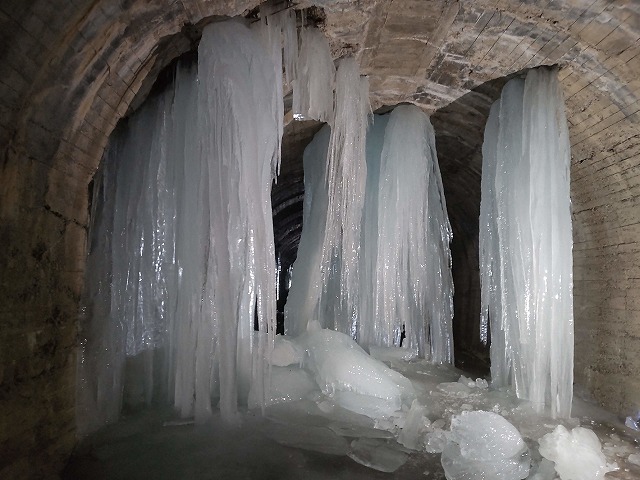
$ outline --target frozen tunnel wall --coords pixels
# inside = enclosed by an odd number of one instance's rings
[[[165,0],[95,1],[34,0],[30,2],[6,1],[0,7],[0,79],[0,242],[0,401],[0,477],[47,476],[59,469],[74,445],[73,410],[77,310],[85,265],[88,187],[113,127],[163,66],[193,45],[199,23],[220,15],[241,15],[258,4],[251,0],[169,2]],[[640,181],[639,90],[640,54],[640,14],[630,2],[529,2],[476,0],[419,2],[393,1],[341,3],[341,9],[326,9],[325,30],[330,37],[334,56],[350,51],[358,55],[362,71],[370,76],[373,107],[411,100],[431,113],[455,101],[480,84],[529,66],[558,64],[566,101],[573,155],[572,180],[576,338],[575,382],[613,411],[628,413],[640,396],[640,242]],[[454,231],[466,231],[474,221],[473,186],[480,175],[474,164],[461,161],[449,178],[460,193],[450,210]],[[452,247],[473,259],[473,240],[459,246]],[[455,306],[473,312],[472,301]],[[454,221],[452,208],[459,208],[460,218]],[[468,291],[473,292],[473,283],[467,279]]]

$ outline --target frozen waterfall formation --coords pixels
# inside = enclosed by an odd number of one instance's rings
[[[492,106],[486,129],[483,150],[482,188],[480,222],[480,256],[482,291],[481,336],[486,343],[489,329],[491,334],[491,373],[493,386],[514,385],[518,397],[531,401],[540,411],[545,405],[550,406],[552,416],[569,417],[571,412],[573,367],[572,243],[569,186],[570,148],[564,105],[555,70],[542,68],[529,71],[525,79],[516,78],[506,83],[500,99]]]
[[[111,143],[95,183],[85,295],[82,349],[79,356],[78,427],[84,433],[117,418],[123,403],[150,403],[152,398],[168,399],[182,415],[203,423],[218,403],[222,417],[233,422],[239,404],[259,407],[271,404],[275,329],[276,269],[270,191],[279,169],[283,121],[283,83],[294,86],[294,117],[324,120],[330,125],[317,136],[305,153],[306,194],[304,235],[294,273],[295,293],[288,308],[290,329],[306,347],[300,361],[305,370],[295,374],[345,408],[380,416],[410,404],[415,394],[409,381],[365,353],[353,340],[366,347],[399,345],[404,329],[407,347],[440,363],[452,362],[452,287],[449,246],[451,235],[437,162],[433,130],[427,117],[416,108],[405,106],[371,124],[367,79],[360,77],[355,59],[341,59],[335,69],[325,37],[312,27],[301,29],[299,54],[295,12],[290,10],[265,17],[250,27],[239,21],[219,22],[205,28],[199,48],[197,64],[179,63],[172,88],[154,97],[130,117]],[[367,380],[351,373],[368,370],[372,376]],[[336,365],[336,357],[355,365]],[[343,333],[318,330],[318,324]]]
[[[168,399],[182,416],[205,422],[218,404],[223,420],[236,421],[238,405],[265,409],[277,403],[297,401],[327,415],[367,416],[366,435],[352,442],[348,455],[360,462],[389,472],[401,465],[407,453],[390,447],[394,436],[407,449],[441,452],[448,478],[469,478],[466,472],[519,480],[528,473],[529,453],[516,429],[494,412],[472,412],[451,421],[451,432],[442,431],[446,423],[418,399],[423,390],[378,359],[423,357],[438,365],[453,362],[453,286],[449,246],[452,237],[436,153],[434,132],[428,117],[415,106],[400,105],[387,115],[370,115],[368,82],[352,58],[341,59],[335,68],[326,39],[315,29],[303,27],[298,45],[296,16],[291,10],[266,16],[251,26],[233,20],[206,26],[199,47],[197,65],[179,63],[172,88],[146,102],[112,140],[95,182],[79,368],[78,426],[81,433],[117,419],[123,403],[150,403],[153,398]],[[572,396],[572,299],[568,137],[557,79],[553,70],[540,69],[507,84],[500,100],[492,108],[485,134],[481,213],[482,335],[486,341],[490,330],[493,386],[515,385],[517,394],[540,408],[548,403],[554,416],[569,416]],[[327,121],[304,152],[304,225],[285,314],[289,337],[275,337],[276,267],[270,193],[279,170],[283,123],[283,84],[293,87],[293,118]],[[481,380],[438,386],[444,396],[486,387]],[[487,442],[478,424],[497,434],[495,445]],[[369,458],[373,450],[386,459],[381,465]]]
[[[79,431],[114,420],[119,413],[124,392],[148,403],[156,393],[169,398],[182,415],[204,420],[211,414],[212,398],[218,398],[222,415],[232,419],[239,401],[246,403],[250,392],[259,399],[263,394],[269,366],[258,359],[265,357],[275,334],[275,259],[270,191],[279,166],[282,131],[281,52],[279,24],[259,23],[252,29],[232,20],[205,29],[199,46],[197,67],[179,66],[173,88],[148,103],[131,117],[127,129],[111,144],[96,182],[86,294],[87,315],[79,367]],[[254,320],[265,335],[255,336]]]
[[[448,219],[436,153],[434,132],[427,116],[414,106],[399,106],[388,115],[375,115],[367,133],[366,150],[366,183],[343,183],[341,195],[344,199],[340,204],[345,210],[362,205],[361,211],[344,214],[342,218],[350,217],[355,224],[341,223],[332,212],[330,200],[333,182],[326,177],[332,170],[332,140],[328,126],[318,133],[304,153],[305,185],[304,226],[285,312],[286,323],[289,333],[296,335],[306,330],[308,321],[316,319],[324,326],[352,335],[363,346],[399,346],[403,329],[406,337],[402,345],[437,363],[451,363],[453,359],[453,343],[451,321],[453,314],[453,286],[449,245],[452,235]],[[335,248],[336,239],[346,229],[351,233],[360,231],[360,240],[341,238],[343,248]],[[344,269],[358,274],[357,284],[345,281]],[[351,247],[357,255],[347,256],[344,251]],[[342,304],[336,304],[335,297],[341,298]],[[338,295],[348,289],[349,295]],[[346,191],[352,185],[352,192]]]

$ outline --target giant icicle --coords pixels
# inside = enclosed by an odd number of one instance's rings
[[[130,118],[127,130],[108,149],[101,174],[97,176],[85,303],[87,307],[79,366],[78,424],[82,433],[118,418],[124,390],[127,399],[149,401],[156,392],[171,399],[183,416],[194,416],[199,423],[210,416],[213,398],[219,397],[222,417],[233,421],[238,402],[260,404],[266,390],[266,350],[275,333],[275,262],[270,199],[271,183],[279,167],[282,117],[280,22],[266,22],[252,30],[233,20],[206,27],[200,44],[197,68],[179,67],[173,89],[151,100]],[[255,317],[261,334],[253,331]]]
[[[403,327],[407,335],[404,345],[437,363],[453,362],[452,318],[453,314],[453,286],[449,245],[452,238],[436,154],[434,132],[428,118],[415,106],[400,106],[389,115],[376,115],[366,137],[366,179],[364,168],[344,165],[338,169],[335,163],[338,153],[332,143],[345,136],[336,125],[330,139],[329,127],[324,127],[304,152],[305,177],[304,226],[285,313],[288,332],[297,335],[305,331],[309,321],[317,320],[323,325],[349,334],[364,346],[399,346]],[[346,233],[357,236],[359,228],[354,228],[355,214],[361,208],[360,238],[341,237]],[[342,275],[345,271],[355,273],[355,278]],[[345,161],[353,161],[351,152]],[[336,190],[339,182],[344,191]],[[355,210],[345,213],[347,206]],[[367,184],[363,195],[362,182]],[[354,219],[343,224],[345,218]]]
[[[525,80],[515,79],[506,84],[500,100],[493,105],[485,132],[480,223],[480,254],[482,289],[481,334],[486,342],[490,326],[492,383],[497,386],[514,384],[518,397],[530,400],[539,411],[546,405],[550,406],[552,416],[569,417],[571,411],[573,368],[572,246],[569,177],[570,149],[564,107],[556,70],[543,68],[529,71]]]
[[[435,134],[428,117],[415,106],[398,106],[387,118],[376,115],[372,131],[385,139],[381,142],[370,137],[367,152],[368,167],[372,170],[368,179],[363,246],[363,266],[362,291],[373,295],[363,295],[361,311],[366,315],[360,325],[359,341],[366,345],[399,346],[403,327],[406,337],[403,346],[411,348],[422,356],[428,356],[434,363],[451,363],[453,359],[452,319],[453,315],[453,286],[449,245],[452,238],[435,147]]]

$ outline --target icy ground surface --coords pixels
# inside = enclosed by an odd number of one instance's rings
[[[182,420],[170,410],[162,409],[126,414],[119,423],[105,428],[82,442],[62,477],[69,479],[136,479],[140,478],[239,479],[402,479],[406,478],[445,479],[440,450],[452,447],[466,452],[464,461],[487,458],[485,450],[495,444],[505,445],[503,459],[519,458],[525,445],[533,465],[528,478],[532,480],[552,480],[556,478],[548,462],[541,462],[538,440],[550,432],[562,433],[560,440],[567,441],[573,438],[564,434],[579,426],[592,430],[597,435],[607,464],[617,463],[618,469],[600,477],[565,477],[575,478],[640,479],[639,446],[640,434],[626,427],[614,416],[579,398],[574,398],[573,419],[562,423],[534,413],[532,408],[509,392],[490,390],[485,381],[463,377],[464,372],[448,366],[435,366],[421,359],[403,360],[404,352],[377,352],[377,357],[385,359],[388,366],[410,380],[415,396],[403,397],[401,411],[375,420],[340,406],[336,392],[347,391],[336,384],[336,389],[319,388],[313,373],[297,364],[275,367],[274,386],[281,388],[271,396],[275,403],[267,407],[264,418],[258,410],[244,410],[239,427],[226,427],[216,412],[208,425],[196,426],[188,420]],[[283,342],[280,363],[305,361],[290,343]],[[478,445],[469,440],[476,425],[483,425],[484,441]],[[499,439],[485,433],[491,430],[504,433]],[[548,437],[548,446],[553,444],[553,438]],[[483,477],[461,476],[466,479]],[[480,411],[491,412],[488,417]]]

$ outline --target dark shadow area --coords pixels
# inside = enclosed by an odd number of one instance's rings
[[[481,85],[457,100],[435,112],[431,118],[436,134],[437,150],[449,216],[454,236],[451,246],[454,284],[454,342],[456,366],[466,371],[480,375],[488,375],[490,366],[489,344],[484,345],[480,340],[480,294],[479,249],[479,220],[481,193],[482,149],[484,130],[492,103],[498,99],[505,83],[519,73],[510,76],[492,80]]]

